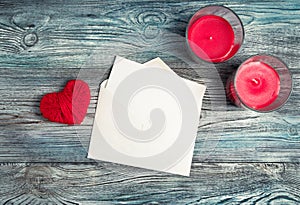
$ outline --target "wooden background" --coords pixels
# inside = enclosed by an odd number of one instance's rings
[[[282,1],[244,0],[222,1],[148,1],[138,0],[128,1],[64,0],[44,1],[0,0],[0,126],[0,204],[269,204],[300,204],[300,109],[300,71],[299,67],[300,47],[300,4],[298,0]],[[99,89],[99,82],[107,77],[112,59],[117,54],[144,62],[160,55],[179,75],[208,84],[208,91],[205,96],[192,167],[191,177],[185,177],[86,159],[86,146],[90,135]],[[230,74],[244,60],[257,53],[268,53],[279,57],[287,63],[293,75],[294,86],[292,95],[288,102],[281,110],[266,114],[261,114],[240,109],[225,101],[217,82],[219,77],[210,75],[205,69],[200,71],[200,76],[190,72],[189,67],[161,50],[174,42],[174,36],[179,36],[178,49],[182,49],[181,44],[189,18],[200,8],[210,4],[225,5],[234,10],[240,17],[244,25],[246,35],[243,47],[235,57],[228,62],[215,65],[224,83]],[[70,126],[52,123],[43,118],[39,111],[39,101],[44,94],[62,89],[67,81],[81,76],[91,84],[92,97],[87,116],[81,126]]]

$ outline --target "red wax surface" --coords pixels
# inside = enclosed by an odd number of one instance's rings
[[[236,74],[235,81],[235,85],[236,91],[241,101],[246,105],[254,109],[260,109],[265,107],[273,103],[276,99],[279,93],[280,89],[280,79],[278,74],[273,68],[266,64],[261,62],[251,62],[241,66]]]
[[[230,58],[236,53],[240,46],[238,45],[234,46],[234,32],[231,26],[228,21],[223,18],[219,16],[211,15],[207,15],[201,17],[194,22],[188,29],[188,39],[189,45],[193,52],[199,57],[204,60],[212,62],[221,62]]]

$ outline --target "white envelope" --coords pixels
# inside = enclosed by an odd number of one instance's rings
[[[112,162],[172,173],[187,176],[189,176],[197,130],[203,98],[206,87],[189,80],[179,78],[161,59],[157,58],[150,61],[144,64],[140,64],[120,57],[116,57],[109,79],[102,82],[100,88],[97,107],[91,139],[88,154],[88,158]],[[175,97],[161,86],[156,87],[153,83],[149,86],[139,90],[138,86],[132,99],[126,98],[125,102],[116,102],[117,96],[123,96],[126,89],[126,80],[128,80],[128,90],[132,89],[136,85],[143,84],[148,78],[158,82],[158,84],[168,85],[168,79],[175,78],[180,86],[174,84],[178,91],[182,87],[187,87],[184,93],[190,93],[188,98],[195,112],[189,111],[192,121],[184,124],[189,127],[181,128],[183,115],[187,119],[188,114],[182,115],[183,111],[189,109],[189,103],[184,101],[185,107],[182,111]],[[156,119],[156,121],[151,121],[152,113],[156,108],[160,108],[164,115]],[[150,131],[158,121],[162,121],[157,125],[163,125],[157,133]],[[181,137],[177,137],[177,133],[188,133],[186,140]],[[160,76],[166,76],[164,81],[160,81]],[[134,78],[135,74],[139,75],[138,79]],[[182,144],[183,150],[181,150],[180,141]],[[157,76],[152,76],[157,72]],[[129,129],[132,125],[132,131]],[[160,120],[165,117],[164,121]]]

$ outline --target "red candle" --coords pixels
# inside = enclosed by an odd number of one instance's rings
[[[289,71],[287,66],[279,59],[275,57],[267,55],[257,55],[250,58],[240,65],[236,72],[228,79],[227,86],[227,94],[230,100],[238,106],[241,106],[249,108],[255,111],[264,112],[268,112],[276,110],[283,106],[287,101],[291,93],[292,89],[292,77]]]
[[[191,51],[199,58],[208,62],[219,63],[227,60],[234,56],[241,46],[244,37],[244,33],[243,26],[240,20],[236,14],[231,10],[223,6],[208,6],[201,9],[195,13],[189,22],[187,29],[187,34],[186,36],[188,45]]]
[[[204,60],[212,62],[221,62],[226,60],[232,57],[238,49],[240,47],[234,44],[235,37],[234,36],[234,32],[229,22],[223,18],[219,16],[213,15],[207,15],[199,18],[189,27],[188,32],[188,37],[189,45],[192,51],[199,57]]]
[[[254,109],[261,109],[270,105],[275,101],[278,96],[280,89],[280,78],[276,70],[270,66],[262,62],[251,62],[242,65],[237,72],[235,78],[235,90],[241,101],[247,106]]]

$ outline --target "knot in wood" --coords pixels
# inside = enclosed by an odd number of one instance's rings
[[[26,34],[25,35],[23,39],[24,44],[29,47],[33,46],[37,43],[38,39],[38,37],[36,33],[35,32],[31,32]]]
[[[146,41],[147,40],[156,40],[159,36],[161,32],[161,29],[166,22],[167,17],[165,16],[167,15],[162,12],[146,11],[142,12],[137,16],[137,20],[142,26],[143,24],[142,34]]]
[[[24,177],[25,177],[26,184],[31,193],[40,197],[47,197],[50,193],[51,192],[49,188],[53,182],[52,175],[51,171],[49,167],[39,166],[34,166],[32,167],[27,167],[25,171]]]
[[[159,36],[160,32],[160,28],[156,25],[146,25],[143,30],[143,34],[146,39],[154,39]]]
[[[298,134],[298,130],[296,126],[292,126],[288,127],[288,132],[289,136],[300,136]]]

